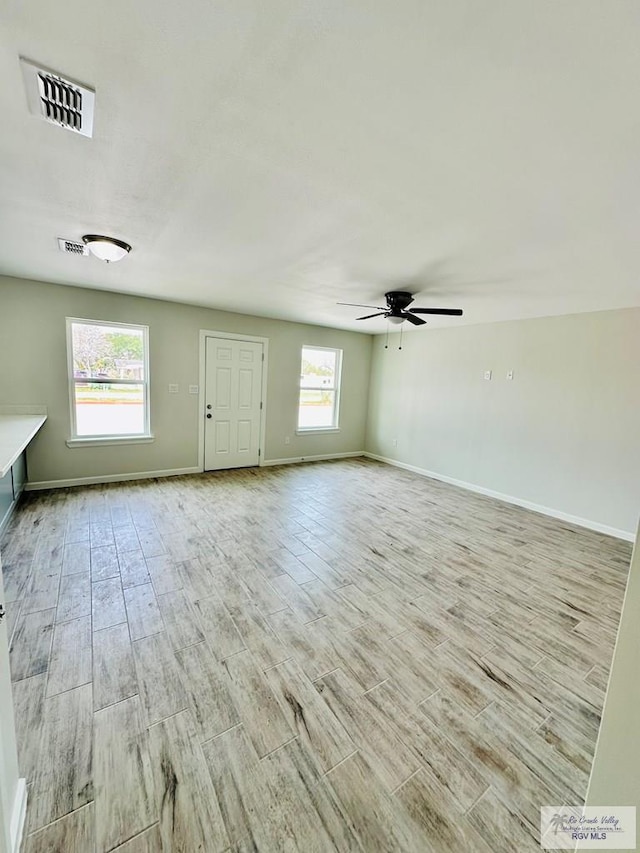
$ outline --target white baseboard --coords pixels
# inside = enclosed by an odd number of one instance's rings
[[[10,824],[11,853],[19,853],[25,821],[27,801],[27,787],[25,778],[19,778]]]
[[[635,533],[608,526],[592,520],[572,515],[565,512],[506,494],[471,483],[453,478],[393,459],[365,451],[364,456],[393,466],[408,470],[422,476],[437,480],[480,494],[490,497],[527,509],[582,527],[627,541],[635,542]]]
[[[350,452],[293,457],[278,459],[262,460],[262,466],[270,466],[291,464],[339,459],[345,458],[360,457],[367,455],[362,451]]]
[[[142,472],[56,480],[30,482],[25,485],[25,491],[34,491],[88,485],[156,478],[202,473],[202,468],[196,466],[187,468]],[[269,466],[318,461],[354,457],[360,457],[364,455],[364,451],[351,452],[267,460],[262,461],[261,466]]]
[[[154,478],[161,478],[173,476],[202,473],[202,469],[196,466],[185,468],[109,475],[34,482],[28,482],[25,486],[25,490],[32,491],[61,488],[84,485],[88,485]]]

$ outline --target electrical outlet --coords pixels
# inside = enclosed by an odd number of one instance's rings
[[[199,386],[197,385],[189,385],[189,394],[198,394],[199,392]]]
[[[492,371],[490,370],[486,370],[484,373],[484,379],[487,380],[491,380],[492,378]]]
[[[289,436],[285,436],[284,440],[284,444],[287,445],[291,444],[290,443],[290,438]]]
[[[514,372],[513,370],[509,370],[506,375],[506,378],[509,380],[513,380],[514,376]]]
[[[179,388],[178,384],[169,384],[168,389],[169,393],[173,394],[177,394],[179,392]]]

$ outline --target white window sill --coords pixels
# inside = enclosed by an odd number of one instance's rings
[[[340,427],[310,427],[306,428],[296,428],[296,435],[301,435],[317,433],[336,433],[340,432]]]
[[[70,448],[104,446],[119,446],[127,444],[142,444],[154,442],[155,438],[153,434],[139,435],[109,436],[83,437],[73,438],[66,441],[66,445]]]

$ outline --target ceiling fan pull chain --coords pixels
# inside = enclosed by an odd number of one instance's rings
[[[403,330],[403,326],[401,326],[400,330],[400,334],[399,351],[403,350],[402,349],[402,342]]]
[[[384,349],[388,349],[389,335],[389,322],[387,321],[386,337]]]

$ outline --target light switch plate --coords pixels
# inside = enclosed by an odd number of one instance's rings
[[[176,394],[179,392],[179,388],[178,384],[169,384],[168,389],[170,394]]]
[[[199,392],[199,386],[197,385],[189,385],[189,394],[198,394]]]
[[[487,380],[491,380],[492,378],[492,371],[490,370],[486,370],[484,373],[484,379]]]
[[[509,370],[506,375],[506,378],[509,380],[513,380],[514,376],[514,372],[513,370]]]

